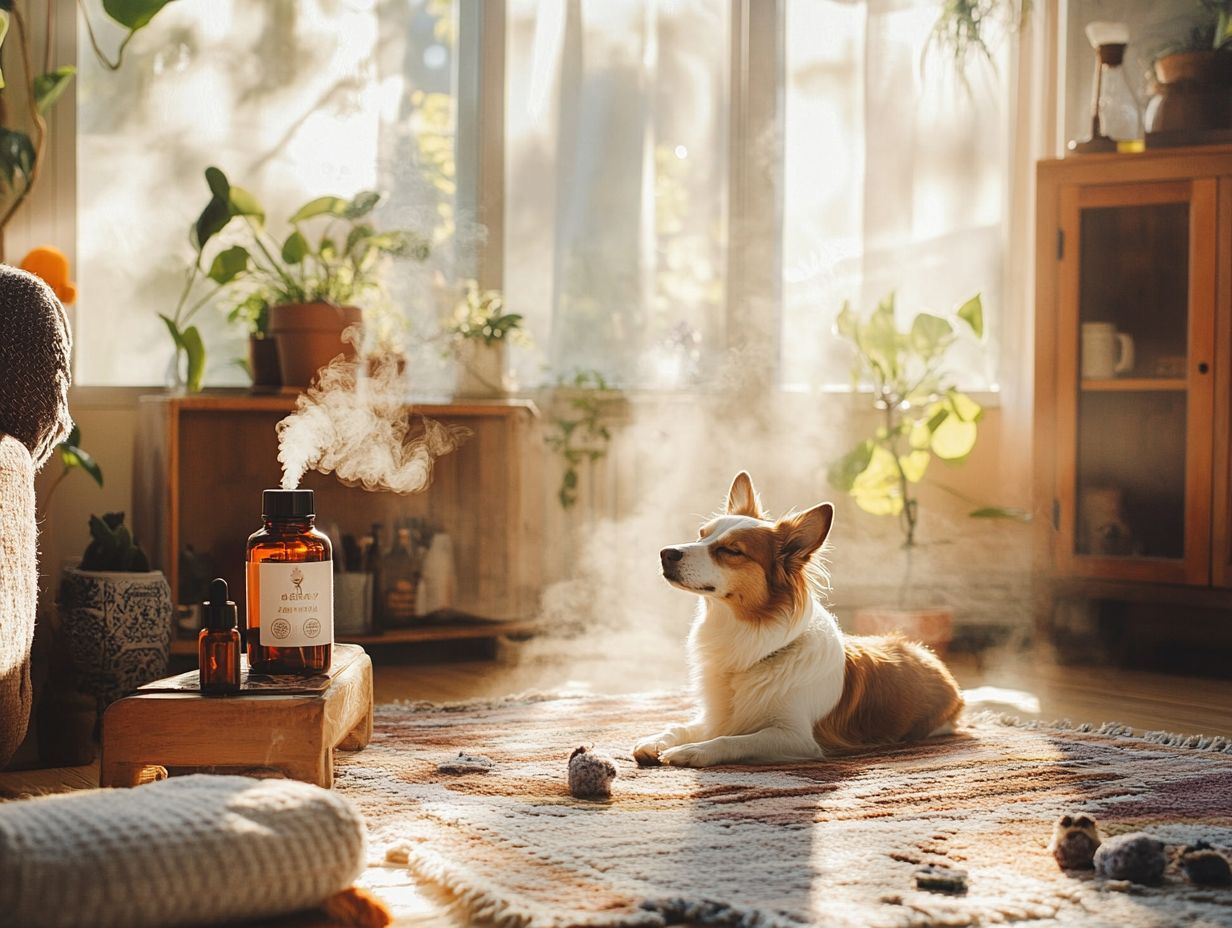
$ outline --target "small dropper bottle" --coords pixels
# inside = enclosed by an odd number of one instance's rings
[[[237,629],[237,605],[228,599],[228,586],[223,578],[215,578],[210,584],[208,601],[203,603],[204,619],[198,642],[200,689],[207,696],[239,693],[240,688],[240,635]]]

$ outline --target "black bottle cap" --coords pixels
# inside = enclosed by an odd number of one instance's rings
[[[282,519],[298,519],[309,518],[315,516],[314,492],[309,489],[286,490],[282,489],[265,489],[262,494],[262,515],[265,520]]]
[[[223,631],[237,628],[238,616],[236,604],[228,599],[228,586],[224,578],[216,578],[211,581],[209,589],[209,600],[203,603],[203,625],[211,631]]]

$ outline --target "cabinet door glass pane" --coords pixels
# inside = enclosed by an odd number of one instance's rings
[[[1189,208],[1185,203],[1084,209],[1081,222],[1079,373],[1075,552],[1080,555],[1179,559],[1184,557],[1188,314]]]

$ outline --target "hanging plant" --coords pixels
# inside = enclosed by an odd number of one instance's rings
[[[924,47],[925,56],[934,48],[951,58],[957,72],[965,79],[966,69],[973,59],[982,58],[995,67],[992,49],[989,44],[988,28],[998,23],[1007,32],[1017,31],[1023,25],[1030,12],[1031,0],[942,0],[939,16]]]

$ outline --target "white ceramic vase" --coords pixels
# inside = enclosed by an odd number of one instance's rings
[[[457,347],[458,373],[455,395],[460,398],[495,398],[505,396],[507,392],[505,381],[505,346],[501,340],[490,344],[478,339],[469,339],[461,342]]]

